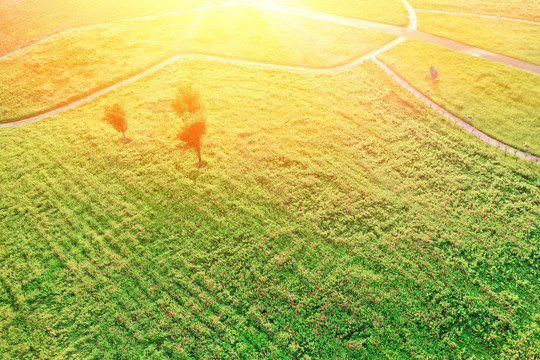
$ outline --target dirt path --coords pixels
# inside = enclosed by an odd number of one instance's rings
[[[416,13],[414,9],[407,0],[401,0],[408,12],[409,16],[409,22],[408,29],[416,30],[417,28],[417,17]]]
[[[384,63],[376,58],[372,59],[376,63],[385,71],[403,86],[407,90],[427,104],[433,109],[444,115],[446,117],[455,122],[469,132],[478,138],[497,147],[507,151],[523,158],[532,160],[536,162],[540,162],[540,158],[534,155],[526,153],[520,150],[516,149],[488,136],[488,135],[478,130],[468,123],[462,120],[445,109],[440,106],[424,95],[396,73]]]

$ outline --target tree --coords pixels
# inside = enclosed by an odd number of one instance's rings
[[[198,163],[195,165],[199,168],[204,168],[205,164],[202,162],[201,151],[201,136],[206,133],[206,119],[204,113],[199,111],[199,112],[192,114],[184,115],[183,120],[184,120],[184,124],[180,131],[177,135],[177,139],[184,142],[186,147],[194,149],[198,157]]]
[[[181,116],[187,112],[194,113],[203,110],[203,107],[200,98],[200,94],[198,90],[193,88],[191,84],[187,85],[180,85],[177,89],[177,93],[175,98],[172,102],[173,107],[178,115]]]
[[[198,156],[198,163],[195,165],[200,168],[206,167],[202,161],[201,152],[201,136],[206,133],[206,116],[204,111],[204,107],[200,99],[200,93],[190,85],[185,86],[180,86],[176,96],[172,103],[174,109],[179,116],[183,120],[183,125],[175,138],[184,142],[186,148],[193,148]]]
[[[126,116],[123,106],[118,103],[114,103],[116,104],[110,105],[105,107],[104,111],[105,115],[104,120],[110,124],[118,131],[122,133],[124,138],[124,143],[127,144],[128,142],[125,133],[128,127]]]

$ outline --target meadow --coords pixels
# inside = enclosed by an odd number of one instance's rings
[[[408,40],[377,56],[417,89],[438,104],[462,119],[467,120],[472,117],[469,122],[476,128],[497,139],[516,148],[523,149],[525,143],[530,145],[529,152],[536,155],[540,155],[540,86],[540,76],[521,70],[416,40]],[[439,81],[433,81],[428,75],[431,64],[437,67],[439,74]]]
[[[536,21],[540,21],[540,9],[537,0],[409,0],[409,2],[414,8],[452,11],[479,14],[508,17]]]
[[[118,22],[90,28],[77,29],[62,34],[0,60],[0,122],[7,122],[49,109],[105,87],[144,70],[175,55],[199,53],[265,62],[317,67],[330,67],[349,62],[366,53],[376,49],[393,39],[391,35],[256,9],[244,6],[230,6],[220,8],[169,15],[157,18]]]
[[[103,7],[103,0],[89,0],[81,1],[59,0],[50,1],[32,0],[19,0],[15,1],[0,1],[0,56],[7,54],[15,50],[29,45],[45,37],[61,31],[73,28],[130,18],[139,17],[221,3],[219,0],[130,0],[128,7],[125,0],[113,0],[107,1],[107,6]]]
[[[0,130],[0,328],[0,351],[6,359],[66,358],[81,359],[250,359],[415,358],[422,359],[529,358],[540,357],[539,302],[540,179],[538,166],[480,142],[410,95],[370,61],[344,71],[324,74],[269,69],[190,59],[174,63],[147,77],[65,112],[35,122]],[[203,146],[204,171],[194,167],[195,153],[181,149],[171,136],[180,123],[170,106],[178,83],[194,83],[206,103],[208,129]],[[102,120],[104,105],[123,101],[129,120],[128,145],[123,145],[122,136]]]
[[[409,22],[407,10],[401,0],[385,0],[381,1],[369,0],[344,0],[340,1],[328,0],[274,0],[270,2],[291,6],[308,8],[330,13],[349,17],[353,17],[380,22],[388,23],[401,26],[407,26]],[[251,0],[254,2],[265,2],[260,0]]]
[[[89,0],[81,1],[59,0],[50,1],[30,0],[0,1],[0,56],[29,45],[48,36],[67,29],[131,18],[153,15],[168,12],[226,3],[228,1],[220,0],[156,0],[152,1],[140,0],[130,1],[128,7],[125,0],[112,0],[107,2],[107,6],[103,7],[103,0]],[[285,5],[306,7],[352,17],[385,22],[400,25],[408,23],[407,12],[400,0],[392,0],[376,1],[372,0],[340,1],[320,0],[314,1],[297,0],[280,2]],[[252,0],[254,4],[263,0]]]
[[[531,41],[531,39],[540,39],[540,24],[536,24],[506,20],[473,16],[435,13],[418,11],[417,13],[419,30],[441,36],[487,50],[516,58],[536,64],[540,64],[540,42]]]

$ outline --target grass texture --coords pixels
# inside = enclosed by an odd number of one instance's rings
[[[532,358],[539,355],[540,226],[538,165],[518,159],[478,141],[411,96],[371,61],[339,73],[323,74],[276,70],[206,61],[184,60],[81,106],[43,120],[0,131],[0,323],[0,351],[5,359],[65,358],[82,359],[203,359],[273,359],[504,358]],[[179,149],[172,137],[179,125],[171,105],[177,83],[195,83],[207,105],[207,134],[203,139],[204,170],[195,169],[196,154]],[[102,120],[104,105],[123,101],[129,124],[127,146],[120,135]]]
[[[471,124],[480,130],[499,140],[521,150],[526,142],[531,146],[528,151],[536,155],[540,155],[540,87],[540,76],[532,73],[468,55],[416,40],[408,40],[379,55],[380,59],[393,68],[397,73],[425,95],[441,106],[464,120],[472,116]],[[431,65],[435,65],[440,72],[439,81],[434,82],[427,76]]]
[[[0,121],[7,122],[47,109],[78,97],[82,94],[121,80],[177,54],[202,53],[228,57],[249,59],[262,62],[280,63],[319,67],[328,67],[348,62],[368,52],[376,49],[392,39],[392,35],[364,30],[239,6],[234,6],[165,16],[160,18],[121,22],[90,28],[74,30],[57,36],[0,61]]]
[[[127,0],[113,0],[109,1],[97,0],[74,1],[66,0],[54,0],[48,1],[34,0],[0,1],[0,56],[4,55],[33,43],[57,32],[73,28],[124,19],[194,8],[228,2],[223,0],[157,0],[153,1],[141,0],[125,1]],[[407,16],[407,11],[400,0],[386,0],[382,1],[368,0],[354,1],[350,0],[342,1],[318,0],[296,0],[294,1],[282,1],[283,5],[300,6],[337,14],[400,25],[408,23]]]
[[[540,39],[540,24],[536,24],[472,16],[434,13],[418,11],[418,29],[427,32],[478,47],[484,49],[516,58],[536,64],[540,64],[540,42],[534,39]]]
[[[82,1],[60,0],[43,1],[39,0],[9,0],[0,2],[0,56],[7,54],[15,50],[26,46],[55,33],[72,28],[130,18],[144,16],[220,3],[218,0],[132,0],[128,1],[124,0],[86,0]]]
[[[401,26],[407,26],[409,22],[407,10],[401,0],[385,0],[381,1],[369,0],[343,0],[339,1],[331,0],[273,0],[274,3],[280,3],[284,5],[294,6],[314,9],[325,12],[349,17],[353,17],[398,25]]]
[[[537,0],[409,0],[409,3],[415,8],[452,11],[508,17],[536,21],[540,21],[540,7]]]

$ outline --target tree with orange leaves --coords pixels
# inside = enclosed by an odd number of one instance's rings
[[[206,117],[203,105],[200,98],[200,93],[190,85],[179,87],[177,94],[172,103],[174,109],[183,121],[183,125],[176,137],[176,139],[184,142],[186,148],[193,148],[197,155],[198,159],[197,168],[204,168],[206,165],[202,162],[201,151],[201,138],[206,132]]]
[[[104,111],[105,115],[104,120],[110,124],[118,131],[122,133],[124,138],[124,143],[127,144],[128,142],[125,133],[127,130],[128,126],[125,111],[122,105],[116,102],[115,104],[105,107]]]

